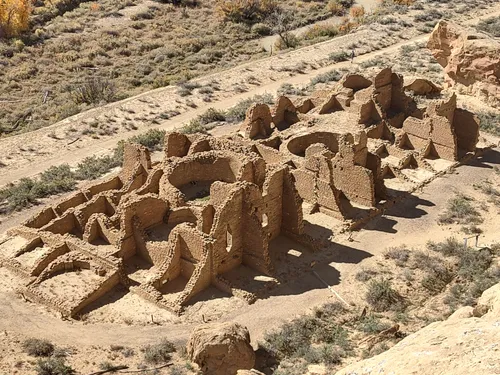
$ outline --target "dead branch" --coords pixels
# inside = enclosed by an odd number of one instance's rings
[[[172,366],[173,364],[171,363],[169,363],[158,367],[145,369],[137,370],[123,371],[119,371],[119,373],[138,373],[142,372],[153,371],[168,367]],[[96,374],[89,374],[92,375],[98,375]]]
[[[117,372],[118,370],[122,370],[130,368],[128,366],[120,365],[118,366],[114,366],[106,370],[99,371],[89,374],[90,375],[100,375],[111,372]]]
[[[74,143],[80,139],[80,137],[77,137],[77,138],[73,140],[66,144],[69,145],[70,145]]]

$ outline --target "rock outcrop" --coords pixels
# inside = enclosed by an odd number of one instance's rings
[[[500,283],[483,293],[475,308],[465,307],[453,314],[448,320],[434,323],[409,336],[387,351],[374,357],[349,366],[340,371],[336,375],[396,374],[400,375],[413,374],[426,375],[442,374],[467,375],[472,374],[479,375],[500,374],[500,298]]]
[[[480,96],[491,105],[500,106],[500,43],[488,35],[467,30],[446,21],[440,21],[436,26],[430,37],[427,45],[438,62],[444,69],[447,76],[446,84],[466,91],[467,93]]]
[[[404,89],[407,91],[411,91],[415,95],[425,96],[441,94],[442,88],[431,81],[427,79],[419,77],[405,77],[404,82]]]
[[[255,361],[255,354],[250,344],[250,336],[247,328],[235,323],[222,323],[216,324],[204,325],[194,330],[188,344],[187,349],[188,354],[191,360],[199,365],[203,373],[207,375],[234,375],[241,372],[237,370],[249,370],[253,368]]]

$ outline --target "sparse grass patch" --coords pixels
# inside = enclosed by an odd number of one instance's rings
[[[168,362],[171,358],[171,353],[177,351],[173,343],[166,339],[162,339],[159,343],[155,344],[148,345],[141,349],[143,351],[144,359],[145,363],[156,364],[160,364]]]
[[[311,84],[314,85],[321,83],[335,82],[339,81],[342,77],[342,73],[334,69],[330,71],[322,74],[320,74],[315,77],[311,79]]]
[[[365,296],[366,300],[371,305],[374,310],[379,312],[383,311],[394,310],[396,311],[401,310],[404,305],[404,301],[402,296],[392,287],[392,283],[386,279],[380,279],[378,280],[372,280],[368,285],[368,289]]]
[[[215,127],[214,123],[218,122],[222,122],[226,121],[226,112],[218,110],[210,107],[207,111],[193,119],[187,124],[183,126],[180,130],[183,134],[205,133]]]
[[[111,169],[121,165],[121,160],[114,155],[110,156],[106,155],[101,157],[93,156],[85,158],[82,162],[78,164],[77,169],[75,172],[75,177],[80,180],[90,180],[98,178],[102,176],[111,170]]]
[[[70,93],[71,97],[75,104],[87,104],[92,105],[112,102],[116,96],[115,86],[109,80],[99,77],[95,77],[74,85],[71,89]]]
[[[32,338],[25,340],[22,344],[23,351],[27,353],[28,355],[38,357],[50,357],[53,353],[55,348],[53,344],[49,341],[44,339]]]
[[[356,274],[355,279],[358,281],[364,282],[368,281],[378,274],[378,272],[374,270],[368,269],[363,269]]]
[[[279,329],[266,333],[264,337],[264,341],[259,345],[280,360],[285,361],[303,358],[310,363],[319,363],[332,364],[337,363],[352,350],[352,344],[349,337],[349,333],[343,325],[336,320],[347,312],[345,308],[337,303],[329,303],[315,310],[313,315],[302,316],[282,325]]]
[[[478,115],[480,122],[480,129],[484,131],[500,137],[500,114],[493,112],[480,112],[476,114]]]
[[[403,246],[397,247],[392,247],[387,250],[384,254],[385,259],[393,259],[398,267],[403,267],[410,258],[410,251],[404,244]]]
[[[472,205],[473,200],[472,198],[463,194],[457,194],[456,196],[448,201],[448,204],[445,212],[439,216],[438,221],[443,224],[450,224],[454,223],[463,224],[478,224],[482,222],[481,213]]]
[[[377,315],[373,314],[369,314],[362,319],[358,324],[358,329],[368,334],[372,334],[381,332],[391,327],[391,324],[382,321]]]
[[[424,261],[422,257],[415,262],[429,272],[422,284],[425,287],[436,294],[444,290],[449,283],[458,276],[460,282],[450,287],[449,292],[444,301],[454,309],[459,305],[471,305],[482,293],[482,292],[500,281],[500,272],[494,267],[492,268],[495,250],[487,248],[478,249],[466,248],[457,239],[449,238],[441,243],[428,242],[427,246],[429,250],[437,252],[441,254],[445,257],[451,257],[454,261],[445,267],[442,260],[433,257],[427,256],[429,259],[433,259],[431,267],[429,261]]]
[[[36,364],[35,369],[37,375],[72,375],[76,373],[74,369],[67,365],[64,358],[55,358],[51,357],[46,359],[39,359]]]
[[[345,51],[337,51],[339,52],[334,52],[329,55],[329,59],[334,62],[336,63],[349,60],[350,56],[348,55],[350,54]]]
[[[279,96],[286,95],[284,96],[290,95],[301,96],[305,96],[309,93],[308,92],[307,88],[300,88],[288,83],[283,83],[277,91],[278,96]]]

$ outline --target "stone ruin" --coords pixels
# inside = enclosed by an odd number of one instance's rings
[[[467,155],[474,154],[478,137],[478,121],[470,112],[456,108],[456,96],[432,102],[427,108],[421,108],[403,91],[403,78],[387,68],[370,78],[348,73],[333,89],[316,92],[309,98],[279,98],[274,108],[257,103],[248,110],[246,119],[237,133],[217,138],[202,134],[186,135],[175,132],[165,135],[164,160],[153,164],[147,149],[137,145],[125,145],[123,169],[119,174],[89,186],[44,209],[20,226],[10,230],[0,244],[0,263],[26,280],[20,290],[25,296],[67,316],[76,317],[89,305],[102,298],[120,284],[144,299],[178,314],[198,293],[211,286],[251,303],[258,297],[242,283],[235,283],[229,275],[246,268],[271,277],[275,273],[270,244],[281,235],[316,250],[322,245],[305,230],[305,217],[318,211],[349,227],[355,227],[448,168]]]

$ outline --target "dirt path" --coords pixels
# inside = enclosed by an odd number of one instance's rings
[[[334,16],[329,18],[301,27],[292,31],[295,36],[299,36],[303,34],[307,31],[315,26],[326,25],[337,25],[341,24],[344,18],[343,16]],[[279,38],[279,35],[271,35],[261,39],[261,46],[267,51],[272,51],[276,42]],[[355,5],[360,5],[364,7],[366,13],[369,13],[375,9],[378,4],[378,0],[357,0]]]
[[[251,87],[244,93],[235,93],[229,90],[221,90],[220,99],[207,104],[201,100],[195,103],[196,108],[187,108],[185,112],[168,120],[159,120],[157,125],[143,125],[133,130],[122,131],[102,139],[93,139],[87,136],[72,139],[66,135],[73,129],[81,130],[82,126],[88,126],[89,121],[111,121],[110,116],[119,116],[122,120],[134,112],[138,120],[138,125],[152,107],[159,107],[163,110],[179,100],[175,87],[171,86],[150,91],[143,94],[85,112],[64,120],[56,124],[28,133],[0,139],[0,149],[7,162],[0,160],[6,165],[0,168],[0,187],[24,177],[34,176],[52,166],[66,163],[75,164],[86,157],[106,153],[119,141],[141,133],[152,128],[171,130],[181,126],[209,108],[226,109],[236,104],[241,100],[262,93],[269,92],[274,93],[284,83],[303,85],[319,74],[349,66],[351,62],[345,62],[318,67],[328,61],[328,54],[335,50],[341,49],[350,42],[370,38],[379,38],[379,34],[375,35],[371,29],[363,28],[358,32],[262,60],[248,63],[223,72],[217,73],[195,80],[202,83],[217,79],[229,88],[241,81],[242,76],[253,77],[258,76],[262,83]],[[355,59],[355,65],[378,56],[393,53],[402,46],[424,41],[429,35],[425,33],[391,45],[374,52],[367,53]],[[317,68],[302,74],[289,72],[286,68],[309,60]],[[500,4],[496,4],[480,16],[469,19],[468,23],[474,23],[483,18],[500,14]]]
[[[330,282],[343,297],[361,307],[363,302],[364,290],[352,290],[350,281],[360,269],[372,266],[381,259],[372,257],[381,254],[389,247],[405,244],[411,247],[423,246],[428,240],[440,241],[450,236],[461,236],[457,226],[436,226],[438,216],[444,209],[451,193],[460,191],[469,194],[477,194],[471,186],[475,183],[493,177],[493,166],[500,166],[500,151],[492,150],[479,159],[459,167],[456,172],[434,180],[417,194],[389,210],[385,214],[369,223],[366,228],[354,233],[352,243],[344,236],[336,236],[334,245],[313,256],[329,259],[317,270],[326,280],[331,280],[331,274],[335,274],[337,282]],[[25,303],[11,292],[1,290],[0,295],[0,331],[14,332],[25,336],[44,337],[61,345],[85,346],[90,345],[141,345],[159,337],[165,336],[178,343],[184,343],[194,326],[202,324],[202,320],[187,323],[143,326],[131,326],[112,324],[86,324],[79,322],[68,322],[41,312],[39,306]],[[334,298],[328,290],[310,274],[306,273],[292,283],[286,284],[272,295],[249,306],[245,305],[221,316],[219,321],[234,321],[248,326],[254,341],[261,339],[265,331],[275,328],[277,323],[306,312],[311,308]],[[481,244],[490,244],[499,238],[500,223],[493,214],[484,214],[485,221],[482,226]]]

